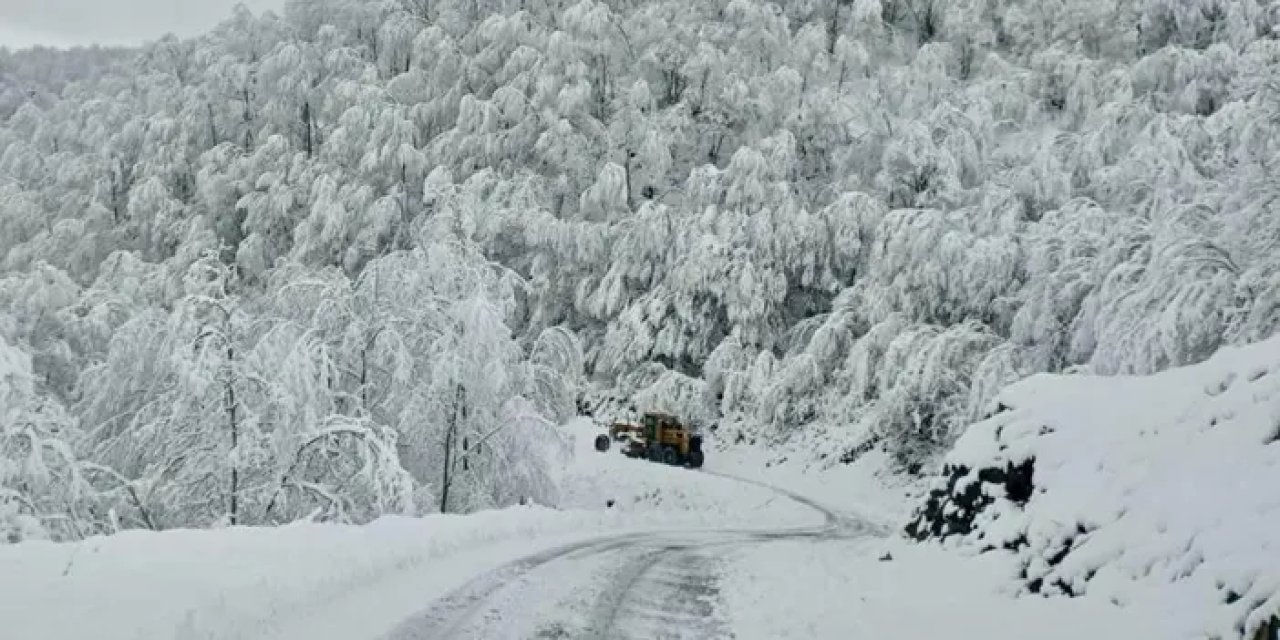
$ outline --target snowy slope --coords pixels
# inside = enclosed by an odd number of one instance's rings
[[[1026,589],[1047,594],[1066,593],[1128,605],[1158,607],[1175,624],[1166,637],[1246,637],[1280,612],[1280,384],[1280,336],[1252,346],[1226,349],[1202,364],[1144,377],[1037,376],[1009,388],[999,396],[1006,410],[970,428],[948,457],[952,477],[938,485],[932,511],[919,523],[930,535],[976,543],[981,548],[1014,548],[1023,566]],[[1029,496],[1001,484],[1001,474],[1029,463],[1033,468]]]
[[[924,487],[920,479],[897,473],[887,453],[881,450],[870,451],[848,464],[828,459],[815,459],[809,446],[816,437],[799,437],[767,448],[759,445],[716,443],[720,446],[708,456],[705,470],[738,478],[747,478],[803,495],[885,530],[896,528],[908,517],[913,506],[918,503]]]

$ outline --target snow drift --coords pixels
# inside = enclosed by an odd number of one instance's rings
[[[1160,605],[1177,624],[1177,637],[1273,637],[1280,606],[1280,438],[1280,341],[1279,337],[1249,347],[1225,349],[1202,364],[1142,377],[1036,376],[1008,388],[999,396],[999,413],[971,427],[950,453],[943,476],[908,532],[922,538],[960,539],[986,550],[1009,549],[1021,559],[1023,584],[1029,592],[1105,598],[1124,606],[1146,600]]]
[[[599,529],[605,524],[597,514],[578,514],[575,518],[546,508],[521,507],[466,516],[436,515],[423,518],[386,517],[364,526],[303,523],[276,528],[239,527],[215,530],[130,531],[75,543],[30,542],[0,547],[0,623],[6,637],[56,639],[84,638],[86,629],[94,629],[94,637],[116,640],[155,638],[242,638],[272,635],[271,628],[293,616],[306,616],[353,592],[371,588],[400,572],[433,572],[432,563],[450,555],[482,546]]]

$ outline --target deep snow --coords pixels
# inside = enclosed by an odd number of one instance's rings
[[[1015,546],[1028,590],[1075,595],[1150,610],[1167,624],[1162,638],[1248,637],[1280,610],[1280,336],[1248,347],[1224,349],[1202,364],[1143,377],[1035,376],[1005,390],[999,397],[1006,410],[968,429],[947,460],[970,471],[951,491],[955,496],[977,480],[978,471],[1034,460],[1033,492],[1024,506],[1008,499],[1002,486],[984,482],[982,489],[996,500],[973,520],[975,529],[961,541],[951,537],[948,543],[971,548]]]

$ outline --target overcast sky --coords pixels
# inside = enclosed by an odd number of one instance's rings
[[[231,15],[231,8],[241,1],[256,13],[265,10],[280,10],[285,0],[0,0],[0,46],[19,48],[40,44],[63,46],[79,44],[136,44],[155,39],[170,31],[183,37],[202,33]]]

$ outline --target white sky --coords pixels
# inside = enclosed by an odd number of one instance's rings
[[[240,1],[256,13],[266,10],[281,10],[285,0],[0,0],[0,46],[19,48],[35,45],[66,46],[81,44],[137,44],[160,37],[169,32],[182,36],[198,35],[231,15],[232,8]]]

